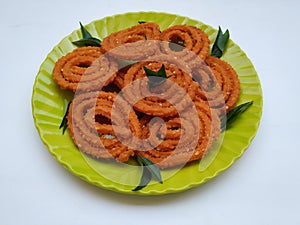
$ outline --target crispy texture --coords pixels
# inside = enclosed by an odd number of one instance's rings
[[[207,34],[197,27],[185,25],[176,25],[171,27],[170,27],[162,32],[160,36],[160,40],[167,41],[161,44],[162,51],[166,54],[170,54],[175,55],[179,58],[184,61],[190,61],[192,57],[198,56],[204,61],[208,55],[210,48],[210,42],[208,38]],[[181,48],[180,45],[185,46]],[[192,51],[195,54],[191,54]],[[169,43],[173,43],[173,45]]]
[[[200,88],[196,92],[196,99],[208,101],[209,105],[213,108],[218,110],[219,114],[223,114],[231,110],[236,104],[238,100],[240,93],[240,84],[238,76],[233,68],[228,63],[221,59],[210,56],[208,56],[205,61],[205,64],[198,65],[194,65],[193,72],[193,77],[198,83]]]
[[[117,64],[114,60],[107,58],[107,56],[102,54],[100,47],[92,47],[84,47],[78,48],[69,53],[65,56],[62,57],[57,61],[53,70],[53,77],[56,82],[60,87],[61,89],[65,89],[70,90],[74,92],[79,91],[91,91],[96,90],[107,85],[113,81],[116,75],[117,68]]]
[[[215,76],[220,87],[221,87],[226,106],[226,110],[227,112],[233,108],[236,104],[238,100],[240,93],[240,82],[238,76],[236,72],[232,67],[232,66],[223,60],[210,56],[208,57],[207,57],[205,61],[207,64],[212,70]]]
[[[76,93],[69,110],[68,117],[68,129],[75,143],[81,151],[96,158],[114,160],[125,162],[134,155],[140,155],[149,159],[163,169],[179,166],[202,158],[209,150],[213,142],[219,138],[221,132],[220,125],[220,116],[234,107],[238,100],[240,93],[240,82],[234,69],[225,61],[208,55],[210,42],[206,34],[200,28],[184,25],[175,25],[161,32],[159,26],[154,23],[144,23],[111,34],[104,39],[100,47],[83,47],[75,50],[58,60],[53,71],[53,78],[62,89],[69,89]],[[149,79],[145,74],[144,66],[153,71],[157,71],[165,65],[166,75],[173,75],[157,86],[149,87]],[[159,116],[165,123],[152,122]]]
[[[189,162],[200,159],[206,154],[213,141],[217,139],[220,133],[220,120],[215,111],[211,111],[206,102],[198,102],[195,104],[199,121],[199,125],[194,117],[192,117],[191,110],[187,110],[180,116],[164,118],[166,125],[166,134],[162,139],[163,131],[162,127],[154,129],[157,135],[156,134],[154,141],[153,138],[148,141],[154,146],[151,150],[145,151],[139,151],[135,153],[147,158],[158,165],[162,169],[170,168],[177,166],[181,166]],[[142,136],[144,139],[150,136],[149,122],[151,118],[150,116],[145,116],[140,121],[143,128],[142,131]]]
[[[68,115],[68,129],[75,143],[81,151],[96,158],[109,159],[115,159],[121,162],[125,162],[128,161],[129,157],[134,155],[134,151],[121,143],[121,141],[116,137],[112,126],[111,115],[111,111],[116,95],[115,93],[99,92],[90,92],[76,95],[71,104]],[[118,118],[121,118],[117,121],[114,121],[116,127],[121,133],[125,134],[125,138],[127,133],[132,133],[137,137],[141,137],[141,128],[137,117],[133,110],[131,111],[129,120],[130,128],[124,125],[126,121],[121,109],[125,106],[121,104],[127,104],[124,100],[116,107],[120,107]]]
[[[159,51],[159,47],[158,43],[153,40],[159,40],[160,30],[159,26],[155,23],[144,23],[142,24],[136,25],[126,29],[115,32],[104,38],[101,44],[102,49],[107,52],[114,57],[120,59],[135,60],[139,60],[147,58],[149,56],[154,55]]]
[[[121,89],[125,87],[124,83],[124,79],[125,75],[130,67],[124,67],[120,69],[117,73],[115,78],[113,82],[119,89]]]
[[[148,115],[166,117],[176,115],[178,110],[183,110],[189,106],[188,98],[192,99],[194,98],[197,87],[193,81],[191,75],[179,68],[184,68],[184,66],[177,67],[178,60],[166,55],[151,57],[151,60],[137,63],[132,66],[127,72],[124,77],[124,86],[128,85],[132,87],[131,91],[124,92],[124,98],[128,101],[134,103],[134,108],[138,111]],[[167,75],[173,75],[169,78],[165,80],[167,81],[157,87],[152,89],[148,87],[148,79],[144,70],[144,66],[153,71],[158,71],[164,64]],[[135,98],[136,99],[141,99],[137,102],[135,104]],[[175,102],[177,106],[177,109],[173,105]],[[151,93],[156,94],[155,96],[151,96]],[[135,85],[131,85],[135,81]]]

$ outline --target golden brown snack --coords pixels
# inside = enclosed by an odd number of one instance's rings
[[[211,108],[218,109],[220,115],[221,114],[227,112],[233,108],[238,100],[240,92],[240,85],[238,77],[235,71],[228,63],[221,59],[210,56],[205,59],[206,64],[199,64],[194,66],[192,70],[194,80],[199,84],[199,88],[196,92],[196,99],[200,99],[208,101]]]
[[[194,116],[190,109],[187,110],[179,116],[164,118],[166,125],[166,132],[164,137],[162,127],[153,128],[153,130],[157,132],[156,139],[149,140],[154,147],[150,150],[146,151],[138,151],[135,153],[149,159],[163,169],[178,166],[182,166],[187,163],[202,158],[211,145],[212,141],[217,139],[220,133],[220,122],[219,118],[214,111],[210,111],[207,102],[197,102],[196,107],[199,122]],[[142,134],[143,138],[149,138],[149,122],[151,118],[150,116],[145,116],[140,121],[143,127]]]
[[[231,110],[236,104],[238,100],[240,93],[240,82],[238,76],[236,72],[232,67],[232,66],[223,60],[210,56],[208,57],[207,57],[205,61],[207,64],[212,70],[215,76],[222,91],[226,106],[226,110],[227,112]]]
[[[114,80],[113,83],[120,89],[124,88],[124,79],[125,75],[130,67],[126,67],[122,68],[118,71]]]
[[[116,75],[117,67],[117,63],[113,60],[102,54],[99,47],[84,47],[78,48],[69,53],[65,56],[62,57],[57,61],[53,70],[53,75],[54,79],[61,89],[67,89],[76,92],[78,88],[80,91],[85,90],[83,91],[99,90],[99,86],[104,86],[112,82]]]
[[[69,89],[76,93],[69,110],[68,117],[68,128],[75,143],[82,152],[99,159],[109,159],[124,162],[136,154],[149,159],[163,169],[180,166],[203,157],[214,142],[220,137],[221,129],[220,115],[224,114],[234,107],[240,94],[240,85],[238,77],[234,69],[227,63],[221,59],[209,56],[210,43],[207,35],[197,27],[185,25],[175,25],[161,32],[159,26],[154,23],[143,23],[111,34],[104,39],[100,47],[84,47],[76,49],[58,60],[53,71],[53,78],[62,89]],[[167,77],[157,85],[151,86],[144,68],[157,72],[163,67],[165,67]],[[153,122],[158,117],[166,123]],[[156,79],[152,74],[152,79]]]
[[[127,29],[122,30],[115,32],[104,38],[101,44],[102,49],[107,52],[114,57],[119,59],[138,60],[145,59],[149,56],[153,55],[159,52],[159,48],[158,43],[153,40],[158,40],[160,33],[160,29],[158,24],[149,22],[133,26]]]
[[[91,92],[76,95],[71,104],[68,115],[68,128],[75,143],[81,151],[96,158],[109,159],[115,159],[121,162],[126,162],[129,158],[129,157],[134,155],[134,151],[121,143],[121,142],[115,135],[111,119],[111,112],[116,95],[115,93],[97,92]],[[141,128],[137,117],[133,110],[131,110],[129,120],[130,128],[125,126],[127,117],[125,117],[122,113],[123,104],[128,104],[124,101],[119,101],[119,105],[114,106],[120,109],[116,111],[120,114],[115,116],[120,119],[113,121],[114,125],[124,139],[131,137],[132,133],[136,137],[141,137]]]
[[[167,117],[176,115],[178,111],[183,110],[190,105],[191,101],[194,97],[197,86],[188,73],[180,68],[187,69],[183,65],[178,67],[178,60],[176,60],[170,56],[163,55],[151,57],[150,61],[139,62],[133,65],[126,73],[124,79],[124,86],[131,89],[128,91],[124,92],[124,98],[132,104],[135,103],[134,108],[138,111],[149,115],[156,116]],[[172,75],[171,77],[165,80],[165,82],[154,88],[149,88],[148,84],[149,80],[146,76],[144,68],[145,67],[153,71],[158,71],[162,66],[164,64],[167,76]],[[173,105],[176,104],[176,107]]]
[[[192,69],[193,79],[197,82],[198,88],[196,91],[195,99],[198,101],[207,101],[207,102],[211,108],[221,110],[225,109],[225,102],[222,91],[221,86],[220,86],[216,77],[212,70],[207,64],[201,64],[195,64]]]
[[[194,26],[182,25],[175,25],[170,27],[162,32],[160,36],[160,40],[164,41],[161,46],[163,52],[166,54],[176,55],[180,60],[186,61],[190,61],[192,57],[198,56],[204,61],[207,56],[210,49],[210,42],[208,38],[207,34],[200,29]]]
[[[218,110],[216,110],[212,108],[211,107],[207,101],[203,101],[202,99],[195,99],[194,102],[196,108],[199,114],[199,112],[205,113],[208,116],[211,121],[211,129],[212,127],[211,134],[211,138],[214,142],[215,141],[219,138],[221,131],[221,123],[220,118],[218,114]]]

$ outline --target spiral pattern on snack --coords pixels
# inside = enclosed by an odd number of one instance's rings
[[[58,60],[53,71],[53,76],[57,84],[63,89],[68,89],[76,92],[68,114],[68,129],[75,143],[82,152],[95,158],[115,160],[125,162],[135,155],[141,155],[155,163],[161,168],[180,167],[187,163],[203,158],[214,141],[220,137],[221,129],[220,115],[224,114],[234,107],[238,100],[240,92],[240,85],[238,77],[234,70],[228,63],[221,59],[209,56],[210,43],[206,34],[199,28],[186,25],[175,25],[161,32],[159,26],[154,23],[143,23],[111,34],[104,39],[100,47],[81,47],[64,56]],[[164,67],[166,73],[158,75],[158,71]],[[152,71],[152,75],[147,74],[145,68]]]
[[[165,41],[161,45],[162,53],[174,55],[181,60],[186,61],[190,61],[192,57],[197,56],[203,60],[207,57],[210,49],[210,42],[207,34],[197,27],[185,25],[175,25],[168,28],[162,32],[160,36],[160,40]],[[194,54],[189,53],[193,52]]]
[[[159,45],[155,40],[159,40],[160,30],[159,26],[155,23],[148,22],[148,23],[139,24],[123,30],[115,32],[104,38],[101,44],[103,50],[108,53],[114,57],[119,59],[136,60],[144,59],[159,52]]]
[[[128,134],[133,135],[137,137],[141,137],[141,128],[137,116],[133,110],[129,111],[130,118],[125,117],[122,109],[127,103],[124,101],[119,101],[119,104],[114,107],[119,107],[116,117],[119,119],[112,121],[111,118],[111,112],[116,94],[117,93],[101,92],[91,92],[89,93],[77,94],[73,100],[68,113],[68,128],[75,143],[81,151],[96,158],[109,159],[115,159],[121,162],[126,162],[130,157],[134,155],[134,150],[127,147],[116,137],[112,126],[112,122],[118,130],[120,136],[121,133],[123,139],[129,138]],[[130,126],[126,126],[123,124],[128,123],[127,118]]]
[[[134,106],[135,110],[148,115],[165,117],[169,116],[173,116],[177,114],[176,108],[172,104],[172,102],[176,103],[181,110],[189,106],[188,105],[187,97],[193,99],[197,88],[197,86],[188,73],[189,72],[182,70],[188,68],[183,65],[179,65],[180,63],[171,56],[161,55],[150,57],[150,61],[139,62],[133,65],[127,72],[124,77],[124,86],[131,85],[133,81],[140,83],[135,85],[135,89],[130,92],[124,93],[124,98],[132,103],[136,99],[140,99]],[[141,78],[146,78],[146,73],[143,67],[145,67],[153,71],[158,71],[163,65],[165,66],[166,74],[172,76],[163,83],[151,89],[146,81],[145,83]],[[155,93],[157,96],[151,96],[151,93]],[[182,90],[178,90],[177,86],[181,87]]]
[[[181,166],[189,162],[202,158],[206,153],[210,147],[213,141],[217,139],[220,133],[220,127],[219,129],[220,122],[219,118],[214,111],[210,111],[206,101],[204,104],[199,102],[195,104],[199,121],[191,114],[191,109],[188,109],[179,116],[162,118],[165,120],[166,130],[165,136],[161,135],[160,127],[156,128],[156,135],[154,140],[150,140],[154,143],[159,143],[158,145],[147,151],[139,151],[135,153],[149,159],[163,169],[172,167]],[[152,116],[145,116],[140,120],[142,127],[142,137],[146,139],[149,135],[149,122]]]
[[[53,77],[57,84],[59,85],[61,89],[65,89],[70,90],[74,92],[79,91],[91,91],[99,89],[99,86],[104,86],[112,82],[117,74],[113,71],[117,71],[118,66],[116,62],[101,53],[101,49],[98,47],[90,47],[81,47],[74,50],[66,55],[62,57],[57,61],[53,70]]]
[[[230,64],[221,59],[210,56],[208,57],[207,57],[205,61],[207,64],[211,69],[222,91],[224,100],[225,101],[226,109],[227,112],[233,108],[236,104],[238,100],[240,93],[240,82],[238,76],[236,72]]]

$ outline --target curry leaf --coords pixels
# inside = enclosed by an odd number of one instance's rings
[[[221,119],[221,130],[223,131],[231,126],[237,119],[243,113],[253,104],[253,101],[250,101],[237,106],[231,110],[224,116]]]
[[[81,32],[82,34],[82,39],[75,41],[71,42],[78,47],[89,46],[98,46],[98,48],[101,44],[101,40],[97,38],[93,37],[92,36],[86,29],[82,24],[80,21]]]
[[[150,160],[144,157],[138,155],[139,160],[141,161],[144,166],[146,166],[156,179],[161,183],[163,183],[161,175],[160,170],[156,164],[155,164]]]
[[[142,175],[140,182],[138,186],[131,191],[138,191],[142,189],[147,186],[150,181],[151,181],[152,177],[152,175],[150,171],[149,171],[147,167],[143,166],[143,170]]]
[[[165,80],[171,77],[172,75],[167,76],[164,64],[162,64],[161,68],[156,72],[149,69],[145,66],[143,67],[147,77],[148,77],[149,81],[148,82],[148,86],[151,88],[158,86],[165,82]]]
[[[216,39],[214,43],[212,48],[211,55],[212,56],[219,58],[222,56],[224,51],[225,51],[227,43],[228,43],[229,37],[230,35],[228,29],[223,33],[221,28],[219,25],[219,28]]]
[[[139,185],[131,191],[137,191],[142,189],[147,186],[150,181],[151,181],[153,175],[159,182],[159,183],[163,183],[163,182],[160,171],[156,164],[155,164],[150,160],[142,156],[138,155],[137,158],[138,163],[142,166],[143,170]]]
[[[70,101],[67,106],[66,109],[66,110],[61,123],[59,127],[59,129],[63,128],[62,133],[63,134],[64,134],[67,127],[67,123],[68,121],[67,117],[69,109],[71,102],[72,101]]]

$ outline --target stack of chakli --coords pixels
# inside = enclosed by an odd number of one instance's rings
[[[240,94],[240,86],[237,74],[231,66],[223,60],[209,55],[210,47],[210,42],[205,32],[195,26],[181,25],[174,25],[160,32],[159,24],[147,22],[111,34],[103,39],[101,46],[79,47],[58,60],[53,71],[54,79],[61,89],[67,89],[75,93],[68,115],[68,129],[75,143],[81,151],[96,158],[116,160],[120,162],[127,162],[131,156],[139,155],[145,157],[164,169],[182,165],[201,158],[207,153],[212,144],[220,136],[220,116],[234,107]],[[147,76],[145,68],[154,72],[164,69],[167,77],[155,86],[149,85],[151,77]]]

